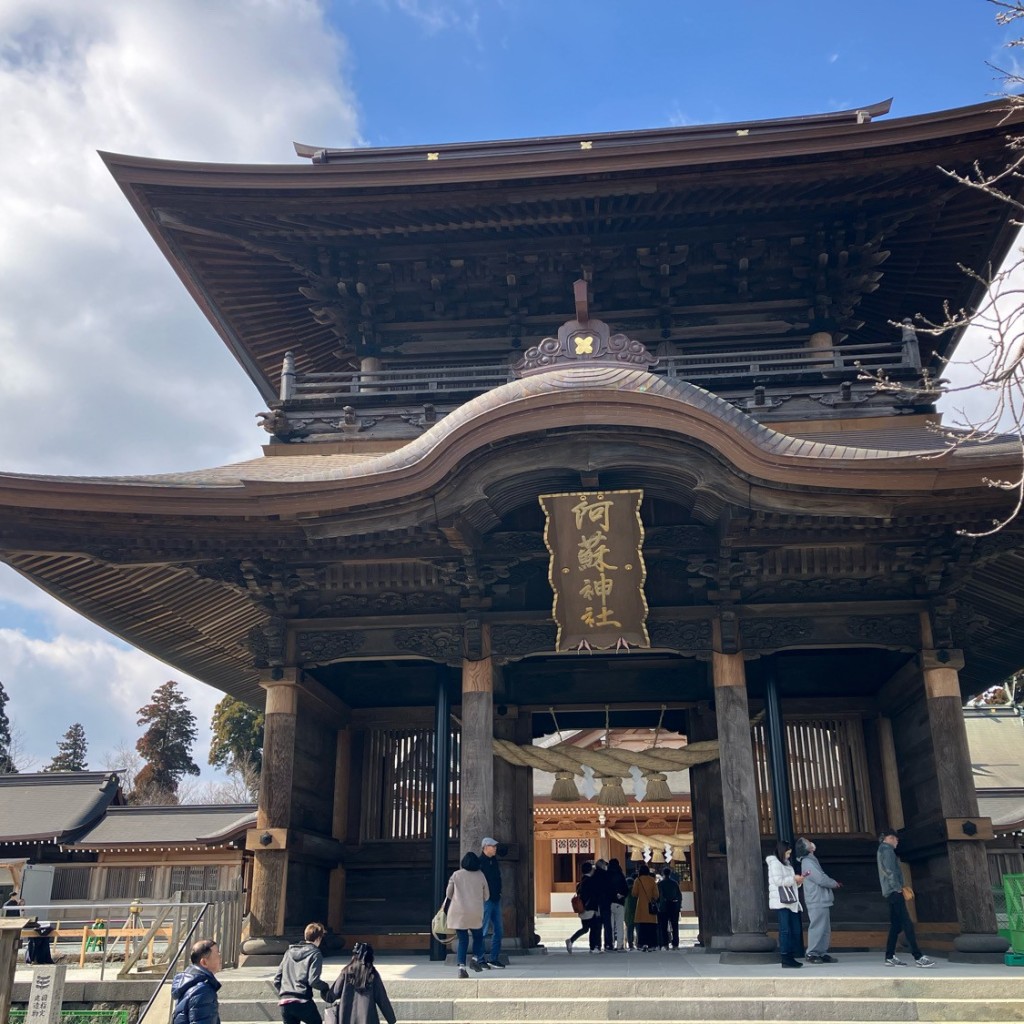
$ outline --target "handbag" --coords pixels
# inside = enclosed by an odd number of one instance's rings
[[[798,896],[796,888],[792,886],[779,886],[778,891],[779,901],[783,904],[793,904],[798,902]]]
[[[572,895],[571,900],[571,907],[573,912],[578,915],[582,915],[585,910],[584,902],[578,893]]]
[[[443,943],[451,943],[456,937],[455,931],[449,928],[447,922],[447,914],[446,905],[442,905],[435,914],[431,922],[431,933],[435,939]]]
[[[656,899],[650,899],[648,902],[648,912],[653,915],[657,915],[659,912],[659,901]]]

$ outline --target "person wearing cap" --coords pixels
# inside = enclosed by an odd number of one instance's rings
[[[501,960],[501,947],[503,936],[503,925],[501,903],[502,884],[500,867],[497,856],[498,841],[488,835],[481,840],[481,849],[480,868],[488,882],[489,898],[485,901],[482,930],[486,941],[489,923],[493,934],[490,956],[488,962],[491,967],[502,969],[506,966]]]

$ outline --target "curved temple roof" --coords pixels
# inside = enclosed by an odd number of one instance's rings
[[[266,622],[267,611],[250,599],[243,582],[195,571],[224,557],[250,559],[264,551],[297,551],[307,560],[336,562],[358,537],[408,537],[412,552],[445,519],[459,518],[484,496],[499,518],[528,503],[553,480],[576,480],[593,466],[627,475],[653,497],[693,493],[709,524],[731,503],[757,514],[801,517],[804,521],[873,524],[986,522],[1007,497],[982,486],[983,477],[1011,473],[1020,454],[1013,444],[971,447],[934,459],[920,459],[920,437],[909,448],[841,446],[775,432],[703,389],[630,369],[571,367],[510,383],[465,404],[406,447],[384,455],[269,457],[239,466],[154,477],[76,479],[0,476],[0,546],[5,560],[46,589],[137,646],[240,698],[256,699],[258,677],[242,642],[250,630]],[[1013,602],[993,593],[990,598],[995,665],[1014,658],[1022,622]]]
[[[1014,236],[1005,205],[956,184],[938,168],[1005,159],[1005,134],[1023,115],[999,102],[912,118],[875,121],[882,108],[757,123],[423,149],[318,151],[320,162],[299,167],[190,164],[104,154],[108,166],[181,279],[269,402],[276,396],[284,350],[293,349],[299,373],[336,371],[368,354],[435,367],[446,360],[500,360],[563,323],[572,280],[587,275],[592,313],[645,343],[716,344],[719,350],[804,340],[824,323],[834,336],[881,331],[910,313],[940,316],[942,301],[970,307],[979,291],[958,269],[1000,259]],[[427,543],[441,560],[454,552],[442,525],[480,513],[492,525],[532,502],[540,490],[574,488],[588,474],[627,478],[656,500],[691,500],[694,522],[714,531],[733,509],[780,530],[799,523],[827,544],[829,523],[850,531],[901,529],[910,541],[989,521],[1007,509],[1008,496],[982,483],[1019,472],[1019,446],[996,442],[922,459],[921,452],[942,447],[919,427],[815,438],[770,429],[706,390],[637,370],[580,366],[514,381],[469,401],[402,448],[382,455],[290,455],[188,473],[112,478],[0,477],[0,556],[38,584],[130,642],[240,698],[258,700],[258,675],[244,638],[267,623],[271,611],[259,599],[261,554],[271,553],[296,573],[386,548],[416,559]],[[987,619],[964,677],[985,681],[1016,666],[1024,636],[1024,564],[1015,535],[995,543],[955,548],[970,566],[960,591]],[[949,543],[925,553],[939,587]],[[941,337],[923,357],[937,359],[953,340]]]
[[[268,402],[277,395],[284,351],[294,349],[298,373],[340,371],[365,354],[396,361],[445,357],[481,362],[501,361],[516,345],[550,334],[565,318],[572,280],[589,276],[593,314],[650,345],[666,339],[683,346],[799,343],[822,321],[836,335],[867,341],[890,334],[889,324],[920,313],[941,320],[944,299],[957,308],[976,302],[982,292],[959,269],[999,262],[1014,238],[1003,203],[953,181],[939,170],[1006,161],[1006,137],[1024,114],[999,102],[903,119],[875,119],[888,105],[814,117],[552,139],[395,149],[316,150],[322,162],[305,166],[188,164],[103,153],[105,162],[179,276]],[[957,340],[952,334],[921,342],[940,356]]]

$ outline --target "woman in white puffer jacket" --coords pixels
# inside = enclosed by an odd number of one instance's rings
[[[804,965],[796,958],[803,955],[801,908],[798,893],[798,888],[804,877],[796,873],[790,861],[791,843],[779,842],[776,847],[776,852],[767,856],[769,908],[778,913],[779,937],[778,941],[782,968],[799,968]]]

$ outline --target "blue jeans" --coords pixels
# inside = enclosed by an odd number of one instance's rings
[[[778,909],[779,936],[778,943],[781,956],[803,957],[802,926],[801,914],[787,909]]]
[[[456,929],[457,941],[457,965],[466,966],[470,929]],[[471,929],[473,940],[473,955],[476,960],[483,960],[483,932],[481,928]]]
[[[483,919],[481,932],[483,936],[487,935],[489,923],[493,930],[493,938],[490,958],[490,962],[498,962],[500,958],[503,930],[502,911],[500,901],[489,900],[484,903]]]

